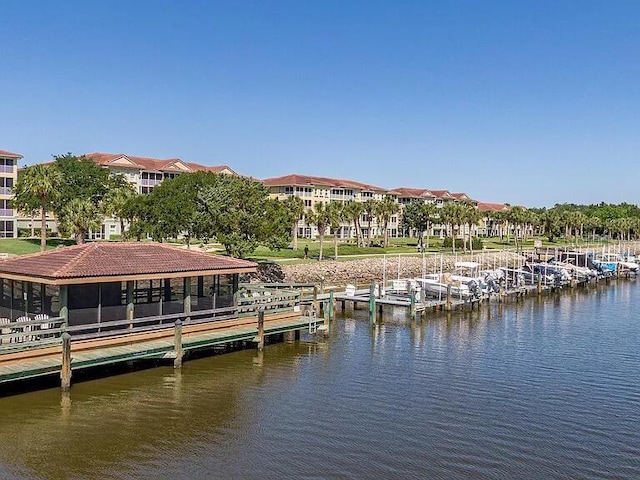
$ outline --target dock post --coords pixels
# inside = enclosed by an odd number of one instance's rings
[[[415,291],[411,291],[410,302],[410,317],[412,322],[416,320],[416,296]]]
[[[134,281],[126,281],[126,300],[127,304],[126,309],[126,319],[131,322],[134,317]],[[130,331],[133,327],[133,324],[130,322],[129,327]]]
[[[62,364],[60,376],[61,378],[61,389],[64,391],[69,391],[71,384],[71,377],[72,373],[71,366],[71,335],[65,331],[62,335]]]
[[[451,285],[448,284],[447,287],[446,296],[445,307],[445,311],[451,311],[452,307],[451,294]]]
[[[318,295],[318,286],[314,284],[313,291],[313,299],[312,304],[313,310],[317,313],[315,314],[319,314]]]
[[[538,274],[537,281],[537,293],[540,295],[542,292],[542,278],[541,274]]]
[[[182,322],[179,318],[174,325],[174,352],[175,356],[174,361],[174,368],[179,368],[182,366],[183,354],[182,331]]]
[[[257,347],[258,351],[262,351],[264,347],[264,308],[260,308],[258,311],[258,326],[257,343]]]
[[[333,292],[330,292],[329,296],[328,313],[328,318],[329,322],[333,321],[334,319],[334,296]]]
[[[375,304],[375,298],[374,294],[375,286],[375,282],[372,281],[370,285],[369,294],[369,319],[371,324],[374,324],[376,319]]]

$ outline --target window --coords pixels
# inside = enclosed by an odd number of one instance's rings
[[[312,203],[311,200],[304,200],[305,204],[305,207],[309,207],[313,206],[310,204]]]
[[[0,159],[0,172],[9,173],[13,173],[14,167],[14,160],[12,159]]]
[[[14,178],[0,177],[0,194],[4,194],[6,195],[11,194],[11,190],[13,186],[13,184]]]
[[[14,222],[12,221],[0,221],[0,238],[13,238],[14,236]]]
[[[2,199],[1,201],[0,199],[0,216],[13,216],[14,214],[11,200]]]

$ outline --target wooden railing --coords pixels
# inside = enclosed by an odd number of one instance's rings
[[[266,288],[262,286],[252,286],[243,288],[237,295],[237,312],[240,317],[257,314],[260,309],[264,309],[268,313],[272,313],[292,312],[299,308],[301,295],[299,291],[289,290],[278,290]]]
[[[61,343],[61,337],[66,327],[65,319],[61,317],[54,317],[37,320],[31,319],[0,324],[0,353],[9,353],[11,352],[57,345]]]
[[[188,313],[179,313],[137,318],[79,325],[69,326],[66,331],[71,334],[73,340],[87,340],[132,333],[141,333],[172,328],[179,319],[184,326],[234,319],[238,317],[235,306],[222,308],[195,311]]]

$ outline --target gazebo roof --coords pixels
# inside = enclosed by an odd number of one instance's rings
[[[257,264],[249,261],[194,251],[158,243],[137,242],[121,243],[95,242],[17,257],[0,262],[0,277],[19,280],[57,285],[152,279],[251,272],[256,271]]]

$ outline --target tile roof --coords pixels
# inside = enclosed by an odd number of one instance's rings
[[[249,261],[194,251],[159,243],[145,242],[94,242],[44,252],[22,256],[0,261],[0,276],[8,275],[46,279],[53,283],[79,283],[64,280],[79,279],[89,282],[91,278],[110,277],[120,280],[124,278],[166,274],[167,278],[181,276],[176,274],[192,272],[207,272],[214,274],[218,271],[255,271],[257,264]]]
[[[447,190],[430,190],[433,195],[438,198],[445,199],[455,199],[455,197]]]
[[[413,188],[403,187],[399,187],[387,192],[391,195],[394,195],[405,198],[435,198],[435,195],[430,191],[426,189]]]
[[[350,188],[362,190],[385,192],[384,188],[351,180],[332,178],[328,177],[312,176],[295,174],[285,175],[285,176],[263,179],[262,183],[267,186],[313,186],[317,185],[341,188]]]
[[[24,157],[21,154],[9,152],[10,151],[0,150],[0,157],[9,158],[15,158],[20,159]]]
[[[235,171],[226,165],[214,166],[208,166],[184,161],[179,158],[159,159],[122,154],[115,154],[95,152],[84,154],[85,158],[90,158],[100,165],[105,166],[118,166],[126,168],[126,165],[113,163],[121,158],[130,161],[133,168],[139,168],[145,170],[177,172],[212,171],[210,172],[219,173],[226,170],[237,176]],[[184,165],[187,170],[179,167],[178,164]]]
[[[463,192],[460,192],[456,193],[451,193],[451,196],[458,200],[467,200],[471,202],[477,202],[477,201],[473,199]]]
[[[506,211],[510,210],[510,209],[509,205],[500,203],[478,202],[477,208],[481,211]]]

